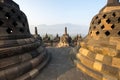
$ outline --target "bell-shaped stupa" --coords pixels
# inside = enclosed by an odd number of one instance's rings
[[[87,36],[81,43],[81,48],[79,49],[79,53],[77,54],[77,58],[78,60],[76,62],[76,66],[84,72],[91,76],[97,80],[120,80],[120,46],[120,5],[119,0],[108,0],[108,2],[106,6],[100,10],[99,14],[98,14],[94,17],[93,18],[91,22],[89,32]]]
[[[60,40],[59,34],[58,36],[58,33],[52,41],[53,46],[56,47],[57,47],[58,44]]]
[[[44,45],[45,47],[49,47],[52,46],[52,42],[50,36],[48,36],[47,32],[46,34],[43,38]]]
[[[36,76],[39,72],[45,65],[49,60],[49,56],[45,48],[41,46],[41,42],[37,36],[35,37],[32,35],[30,33],[26,15],[19,9],[19,5],[14,2],[15,1],[9,0],[0,0],[0,80],[30,80]]]
[[[79,46],[79,45],[82,40],[82,36],[80,35],[76,35],[78,36],[74,36],[76,37],[72,40],[73,46]]]
[[[65,31],[63,35],[61,36],[60,41],[61,42],[59,42],[57,47],[69,47],[71,44],[71,40],[72,40],[68,33],[67,32],[67,27],[65,27]]]

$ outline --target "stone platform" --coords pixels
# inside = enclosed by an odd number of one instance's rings
[[[71,58],[71,54],[75,54],[75,49],[74,49],[70,47],[68,48],[47,48],[49,53],[53,54],[52,55],[52,57],[51,55],[52,59],[46,68],[41,71],[41,73],[33,80],[95,80],[93,79],[80,71],[81,70],[76,69],[73,63]]]

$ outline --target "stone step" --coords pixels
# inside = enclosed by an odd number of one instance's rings
[[[102,74],[105,74],[106,76],[106,74],[110,76],[118,78],[119,76],[119,72],[120,72],[118,68],[113,67],[109,65],[104,64],[98,61],[91,59],[80,54],[79,53],[78,59],[79,57],[80,62],[87,67],[98,72]]]
[[[20,64],[10,67],[7,69],[0,71],[0,80],[2,80],[7,79],[5,80],[9,79],[7,80],[13,80],[13,79],[22,75],[28,72],[40,64],[41,64],[44,59],[45,59],[46,51],[44,53],[40,53],[44,55],[39,55],[39,56],[32,59],[30,61],[24,62]]]
[[[49,52],[46,56],[46,57],[42,63],[38,66],[33,69],[27,73],[15,79],[16,80],[31,80],[39,74],[42,69],[46,66],[46,63],[47,65],[50,60],[50,56]]]
[[[20,46],[13,47],[3,48],[0,49],[0,58],[3,58],[8,57],[13,55],[17,55],[23,53],[27,53],[25,52],[31,51],[39,47],[40,46],[40,42],[37,42],[33,43]]]
[[[105,55],[98,53],[96,53],[85,48],[81,48],[79,51],[78,56],[80,54],[88,58],[93,60],[98,61],[104,64],[118,68],[120,68],[120,62],[119,64],[120,58],[116,57],[112,57],[112,56]]]
[[[37,50],[31,51],[23,54],[10,57],[6,58],[0,59],[0,70],[3,69],[4,69],[11,66],[22,63],[23,62],[30,60],[33,58],[34,58],[41,54],[42,57],[43,54],[42,53],[46,50],[41,47],[40,46]]]
[[[20,39],[12,40],[8,40],[0,41],[0,48],[12,47],[19,46],[27,44],[29,44],[33,43],[37,40],[33,38],[27,38],[25,39]]]
[[[95,70],[91,69],[85,65],[83,64],[79,61],[75,60],[74,63],[75,63],[77,68],[78,68],[90,76],[96,79],[97,80],[119,80],[119,78],[114,77],[107,74],[102,73]]]

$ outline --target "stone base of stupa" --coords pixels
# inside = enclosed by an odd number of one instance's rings
[[[0,80],[30,80],[36,76],[45,65],[49,62],[50,56],[45,48],[43,47],[42,46],[39,40],[34,38],[35,37],[31,37],[31,38],[20,39],[16,40],[5,40],[1,42],[0,43],[0,59],[1,57],[0,62]]]
[[[59,42],[57,46],[57,47],[61,48],[59,47],[69,47],[69,43],[67,43]]]

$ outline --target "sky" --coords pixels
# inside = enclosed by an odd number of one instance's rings
[[[69,23],[72,24],[80,25],[89,27],[90,22],[93,16],[97,14],[102,7],[104,7],[107,1],[108,0],[14,0],[15,2],[19,4],[21,10],[27,15],[28,21],[30,26],[33,25],[38,26],[36,25],[44,24],[48,25],[63,24]]]

